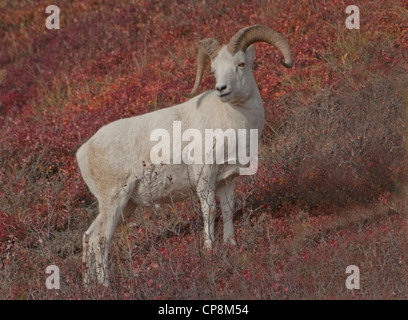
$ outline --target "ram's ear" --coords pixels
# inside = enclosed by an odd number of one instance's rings
[[[247,49],[245,53],[246,55],[246,63],[252,65],[255,57],[255,50],[253,45],[250,45]]]

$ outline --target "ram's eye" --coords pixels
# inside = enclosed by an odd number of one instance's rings
[[[242,62],[238,64],[239,67],[243,67],[246,65],[244,64],[246,63]]]

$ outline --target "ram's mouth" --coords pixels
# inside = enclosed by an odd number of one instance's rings
[[[219,96],[220,98],[225,97],[231,94],[233,92],[227,92],[229,93],[219,94]]]

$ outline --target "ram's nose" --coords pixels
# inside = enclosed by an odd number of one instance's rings
[[[220,97],[224,97],[230,94],[231,93],[227,85],[217,85],[216,87],[217,95]]]
[[[227,90],[227,86],[225,85],[221,85],[223,86],[216,86],[216,89],[221,95],[222,93],[226,88]]]

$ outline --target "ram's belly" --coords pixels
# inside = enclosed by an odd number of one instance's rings
[[[136,203],[140,205],[147,206],[154,204],[168,203],[185,199],[189,197],[193,194],[192,192],[195,188],[195,179],[189,176],[189,172],[186,165],[147,165],[144,169],[142,174],[138,174],[138,182],[131,198]]]

